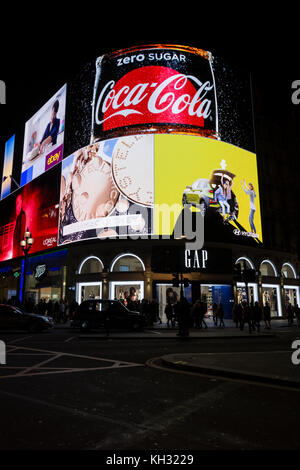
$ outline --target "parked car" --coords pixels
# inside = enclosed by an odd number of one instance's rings
[[[208,208],[214,208],[219,211],[221,211],[220,205],[214,198],[214,193],[221,183],[221,180],[227,180],[231,183],[236,175],[226,170],[218,169],[213,171],[209,179],[199,178],[191,185],[186,186],[186,188],[183,193],[182,200],[183,205],[191,204],[199,207],[204,216]],[[239,209],[236,197],[233,191],[232,192],[231,214],[237,218]]]
[[[38,332],[50,328],[54,326],[53,318],[31,313],[26,312],[22,309],[18,307],[4,304],[0,304],[0,330],[9,330],[13,329],[22,330],[26,330],[31,333]]]
[[[82,302],[78,307],[71,322],[71,327],[79,327],[83,330],[88,330],[96,328],[105,328],[107,329],[124,328],[136,330],[142,329],[146,324],[146,319],[144,315],[138,312],[128,310],[124,304],[117,300],[90,299]]]

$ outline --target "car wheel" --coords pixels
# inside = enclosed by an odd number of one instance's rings
[[[141,326],[139,322],[134,322],[132,326],[132,328],[134,331],[138,331],[141,330]]]
[[[90,327],[89,322],[85,321],[83,321],[82,323],[81,321],[80,330],[83,331],[89,331]]]

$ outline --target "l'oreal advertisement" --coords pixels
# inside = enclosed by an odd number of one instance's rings
[[[24,255],[20,243],[24,236],[24,232],[28,228],[32,235],[34,242],[31,248],[30,253],[57,247],[58,214],[58,207],[60,172],[60,168],[56,167],[8,196],[5,200],[0,202],[0,261],[6,260]],[[6,208],[2,210],[2,206]]]

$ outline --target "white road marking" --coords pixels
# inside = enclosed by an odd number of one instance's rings
[[[33,357],[48,356],[47,359],[30,366],[11,366],[8,364],[0,369],[1,370],[16,370],[17,372],[13,374],[4,375],[0,376],[0,379],[18,377],[25,377],[41,375],[57,374],[61,373],[82,372],[90,371],[111,369],[131,367],[144,366],[144,364],[117,360],[98,357],[74,354],[48,350],[18,346],[14,346],[7,352],[11,353],[10,358],[17,356],[31,356]],[[65,357],[69,357],[101,362],[107,363],[107,365],[100,365],[96,367],[55,367],[55,364],[51,367],[45,367],[45,365],[52,361]]]

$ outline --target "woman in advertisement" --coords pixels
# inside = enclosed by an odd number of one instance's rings
[[[249,183],[247,188],[247,186],[244,178],[242,182],[241,181],[243,191],[250,196],[250,208],[249,221],[252,233],[256,233],[256,229],[254,223],[254,214],[256,210],[255,204],[254,199],[255,201],[256,194],[252,183]]]

